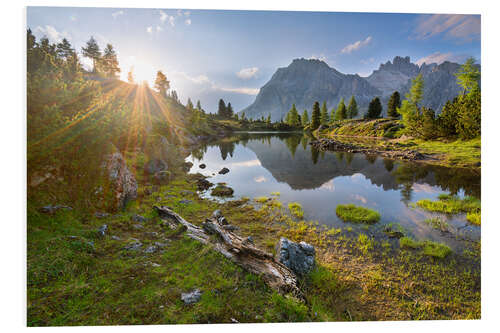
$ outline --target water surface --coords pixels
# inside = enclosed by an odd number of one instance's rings
[[[412,207],[412,203],[422,199],[437,199],[438,195],[444,193],[480,196],[480,173],[465,169],[449,168],[385,159],[375,155],[339,152],[320,152],[309,145],[309,138],[300,134],[241,133],[234,137],[227,138],[215,143],[206,145],[195,151],[186,160],[193,163],[190,173],[201,173],[211,177],[211,183],[224,182],[234,189],[234,197],[249,197],[270,196],[271,192],[280,192],[280,200],[284,202],[299,202],[304,208],[304,219],[314,220],[335,228],[350,226],[354,229],[366,231],[366,227],[357,224],[345,223],[336,216],[335,209],[338,204],[352,203],[377,210],[381,215],[381,221],[368,229],[374,232],[381,230],[386,223],[398,223],[406,229],[416,238],[422,240],[427,239],[444,242],[456,249],[463,245],[463,240],[480,240],[480,227],[468,224],[463,214],[449,216],[442,214],[428,212]],[[443,233],[430,227],[424,220],[435,215],[445,218],[450,227],[452,233]],[[231,171],[224,175],[217,174],[225,166]],[[205,169],[198,168],[201,163],[207,164]],[[204,196],[210,196],[207,190]]]

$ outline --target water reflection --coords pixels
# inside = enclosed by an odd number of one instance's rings
[[[245,133],[240,135],[201,147],[188,158],[194,165],[191,172],[199,172],[212,177],[212,182],[226,181],[235,191],[235,195],[253,197],[267,195],[274,191],[281,191],[281,200],[286,202],[297,201],[303,205],[306,219],[314,219],[326,224],[338,226],[344,225],[336,216],[334,211],[337,204],[353,203],[376,209],[381,212],[383,219],[382,223],[396,222],[409,226],[417,237],[440,238],[423,220],[430,214],[410,208],[408,203],[427,198],[435,199],[442,192],[480,197],[480,173],[465,169],[448,168],[384,159],[379,156],[342,152],[321,152],[309,145],[309,137],[302,135],[293,135],[285,133],[273,134],[255,134]],[[449,224],[458,228],[466,225],[464,216],[452,217]],[[223,167],[228,167],[231,171],[225,175],[216,174]],[[479,237],[479,228],[472,227],[472,233]],[[198,167],[200,163],[205,163],[208,167],[202,170]]]

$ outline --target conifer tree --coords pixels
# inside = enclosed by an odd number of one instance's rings
[[[309,125],[309,116],[307,110],[305,109],[303,113],[301,118],[302,126],[304,127],[308,125]]]
[[[134,82],[133,69],[133,67],[131,67],[131,68],[127,75],[127,81],[132,84],[134,84],[135,80]]]
[[[297,110],[295,104],[292,104],[292,108],[290,110],[287,115],[287,123],[292,126],[300,126],[299,115]]]
[[[390,97],[387,108],[387,116],[390,117],[395,117],[393,118],[399,117],[399,115],[397,111],[397,109],[401,107],[401,103],[399,91],[395,91]]]
[[[227,105],[226,112],[225,116],[227,117],[225,118],[229,118],[233,117],[233,113],[234,113],[231,103],[229,102]]]
[[[192,102],[190,98],[188,96],[188,100],[186,104],[186,108],[190,111],[193,111],[194,109],[193,103]]]
[[[347,115],[347,112],[343,97],[341,99],[337,107],[335,118],[335,120],[342,120],[346,119]]]
[[[314,130],[315,130],[320,126],[321,122],[321,113],[319,103],[318,101],[315,101],[313,105],[312,115],[311,122],[311,129]]]
[[[221,117],[226,117],[226,105],[222,98],[221,100],[220,98],[218,108],[218,115]]]
[[[167,97],[167,92],[170,88],[170,83],[165,75],[161,70],[159,70],[156,77],[155,82],[155,87],[159,92],[162,96]]]
[[[368,110],[365,116],[365,118],[370,119],[374,119],[379,118],[382,112],[382,106],[379,97],[375,97],[369,104]]]
[[[57,44],[57,49],[56,47],[58,57],[64,58],[65,60],[69,58],[73,55],[74,51],[69,42],[65,37],[61,42]]]
[[[88,42],[87,40],[86,47],[82,48],[82,55],[91,59],[93,63],[93,73],[96,73],[97,69],[96,65],[99,60],[101,56],[101,52],[99,47],[96,41],[92,35]]]
[[[198,100],[196,106],[197,110],[201,111],[202,113],[203,111],[203,109],[202,109],[200,100]]]
[[[116,74],[121,72],[118,62],[116,53],[112,45],[108,43],[104,51],[104,53],[101,60],[102,64],[103,70],[107,77],[112,78],[116,77]]]
[[[358,108],[357,103],[355,99],[354,95],[352,95],[349,101],[349,103],[347,107],[347,118],[351,119],[355,118],[358,114]]]
[[[320,121],[322,125],[327,125],[329,121],[328,111],[327,108],[326,101],[324,101],[321,109],[320,116]]]

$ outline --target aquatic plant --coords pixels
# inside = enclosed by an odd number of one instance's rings
[[[292,202],[288,204],[288,207],[292,214],[298,218],[302,218],[304,214],[303,208],[302,207],[299,203],[295,202]]]
[[[338,217],[344,221],[354,222],[369,223],[377,223],[380,219],[380,215],[377,211],[373,210],[363,207],[357,206],[353,204],[349,204],[345,205],[338,205],[336,209],[336,213]]]

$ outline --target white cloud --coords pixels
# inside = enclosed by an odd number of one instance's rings
[[[214,89],[215,89],[227,92],[232,92],[241,94],[252,95],[256,95],[259,93],[259,89],[257,88],[247,88],[243,87],[241,88],[221,87],[216,87],[215,85]]]
[[[354,51],[358,50],[363,47],[367,45],[371,42],[372,38],[371,36],[368,36],[366,39],[357,41],[344,47],[341,51],[341,53],[345,53],[349,54]]]
[[[254,177],[254,181],[258,183],[266,182],[268,180],[263,176],[256,176],[258,177]]]
[[[423,15],[419,16],[415,30],[412,36],[417,39],[427,39],[440,34],[444,33],[446,37],[458,39],[466,41],[471,41],[480,38],[480,16],[476,15],[439,14],[432,15]]]
[[[259,69],[258,67],[252,67],[250,68],[244,68],[242,69],[238,72],[236,74],[239,78],[244,79],[248,79],[256,77],[257,73],[258,73]]]
[[[62,32],[57,31],[57,29],[50,25],[46,25],[45,27],[38,26],[36,27],[34,32],[37,33],[42,36],[46,36],[52,43],[60,43],[64,37],[65,38],[71,41],[71,36],[66,31]]]
[[[448,61],[461,63],[468,57],[465,55],[457,55],[450,52],[446,53],[435,52],[435,53],[419,59],[416,62],[417,65],[422,65],[423,63],[430,64],[434,63],[439,64],[445,61]]]
[[[192,83],[199,85],[206,85],[201,89],[209,89],[219,91],[238,93],[242,94],[251,95],[257,95],[259,91],[259,88],[236,87],[219,86],[214,82],[210,80],[207,76],[202,74],[197,76],[191,76],[184,72],[174,71],[173,70],[172,75],[189,81]]]
[[[186,19],[185,22],[186,25],[191,25],[192,22],[191,19]]]
[[[324,189],[330,191],[335,191],[335,186],[333,180],[333,179],[321,185],[320,189]]]
[[[356,200],[360,201],[364,204],[367,204],[367,199],[364,197],[358,194],[355,194],[351,196]]]
[[[124,11],[123,10],[119,10],[121,11],[114,12],[111,14],[113,18],[114,19],[115,19],[119,16],[123,15],[124,13]]]
[[[320,56],[313,55],[308,58],[308,59],[313,60],[327,61],[326,60],[326,56],[323,54],[318,55]]]
[[[150,26],[146,28],[147,33],[152,34],[153,32],[153,28],[154,27]]]
[[[160,10],[160,20],[162,23],[163,24],[166,22],[168,22],[172,27],[175,26],[175,18],[173,15],[171,16],[165,13],[164,11]]]

